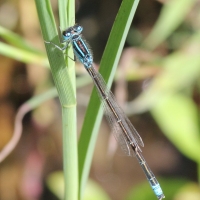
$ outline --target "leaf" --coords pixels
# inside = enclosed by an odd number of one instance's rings
[[[90,179],[89,179],[87,183],[85,191],[84,190],[83,200],[110,200],[109,196],[106,193],[101,187],[101,186],[94,181]]]
[[[169,0],[164,5],[162,9],[159,17],[153,29],[144,42],[143,46],[146,46],[151,49],[154,49],[163,42],[166,38],[170,36],[173,32],[184,20],[186,16],[186,15],[191,9],[196,2],[198,0]]]
[[[22,51],[26,51],[28,53],[36,54],[38,56],[44,56],[44,53],[39,50],[35,48],[31,45],[27,43],[24,39],[15,33],[14,33],[7,29],[1,26],[0,27],[0,36],[6,41],[14,46],[15,46],[22,50]]]
[[[19,48],[11,46],[7,44],[0,42],[0,54],[17,60],[26,63],[34,63],[38,64],[42,66],[48,66],[48,63],[45,54],[38,54],[31,51],[24,50],[23,48]]]
[[[64,176],[62,171],[56,171],[58,172],[54,172],[49,175],[46,181],[48,187],[51,191],[53,193],[60,199],[63,199],[64,195]],[[84,190],[83,200],[110,200],[109,196],[106,193],[101,187],[101,186],[94,181],[90,179],[91,180],[88,180],[85,191]]]
[[[154,118],[160,127],[167,137],[184,155],[196,162],[200,163],[199,155],[200,149],[199,129],[198,124],[198,118],[197,109],[193,101],[189,97],[182,95],[178,94],[167,98],[165,98],[161,101],[152,109],[151,113],[153,114]]]

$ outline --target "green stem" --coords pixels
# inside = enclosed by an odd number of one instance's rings
[[[197,177],[198,175],[198,182],[200,187],[200,163],[197,163],[197,169],[198,167],[197,171],[198,169],[197,175],[198,173]]]
[[[77,147],[76,116],[76,108],[75,85],[75,75],[74,62],[70,61],[67,56],[65,61],[63,52],[59,50],[51,45],[45,43],[47,54],[49,61],[52,74],[61,104],[62,108],[63,146],[63,158],[65,186],[65,200],[78,200],[78,160]],[[41,28],[43,37],[45,41],[50,41],[60,46],[60,44],[50,2],[49,0],[35,0]],[[68,27],[67,18],[74,18],[74,4],[74,0],[66,1],[68,0],[60,0],[59,3],[60,13],[64,13],[60,17],[61,22],[62,26]],[[72,54],[72,50],[70,50],[70,55]]]
[[[77,200],[78,198],[78,165],[77,134],[77,130],[76,109],[76,105],[74,101],[74,104],[69,105],[65,106],[62,107],[62,122],[63,144],[63,157],[64,177],[65,185],[64,192],[65,190],[64,199],[67,200]],[[66,1],[68,0],[64,0],[62,1],[58,1],[59,6],[60,26],[61,30],[63,30],[68,27],[70,26],[69,22],[71,19],[75,19],[74,14],[75,16],[75,4],[74,0]],[[69,76],[71,80],[74,92],[74,95],[76,90],[75,83],[76,79],[75,74],[75,65],[74,61],[71,61],[67,56],[66,60]],[[67,54],[70,57],[74,57],[72,48],[70,48],[66,50]]]
[[[76,106],[75,104],[66,108],[66,107],[62,109],[62,115],[63,141],[63,155],[64,175],[65,186],[64,190],[65,192],[64,199],[67,200],[71,199],[72,200],[77,200],[78,198],[78,169],[77,148],[77,142],[76,125],[74,125],[74,122],[76,122]]]

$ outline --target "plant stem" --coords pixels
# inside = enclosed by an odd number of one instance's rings
[[[77,147],[76,116],[76,108],[75,85],[75,75],[74,62],[70,61],[67,56],[65,61],[63,52],[49,44],[45,44],[53,78],[57,89],[62,108],[62,112],[63,144],[63,158],[65,186],[65,200],[78,200],[78,160]],[[51,6],[50,1],[48,0],[35,0],[36,5],[40,23],[43,37],[45,41],[50,41],[60,46],[59,40]],[[62,14],[60,18],[62,26],[68,26],[66,18],[74,18],[74,0],[66,1],[68,0],[60,0],[59,3],[60,12]],[[74,53],[70,50],[70,55]]]

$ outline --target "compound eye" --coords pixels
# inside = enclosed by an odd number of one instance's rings
[[[64,39],[67,40],[71,37],[71,33],[69,32],[64,32],[63,35]]]
[[[74,27],[74,31],[78,32],[79,34],[82,30],[82,27],[79,25],[74,25],[73,29]]]
[[[77,29],[79,32],[81,30],[81,26],[78,26]]]
[[[68,31],[65,35],[66,37],[70,37],[71,33],[69,32]]]

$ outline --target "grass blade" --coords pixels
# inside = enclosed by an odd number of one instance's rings
[[[61,102],[62,108],[63,146],[64,171],[65,187],[65,199],[71,199],[76,200],[78,197],[78,165],[77,144],[76,121],[76,108],[75,87],[75,83],[74,62],[69,61],[68,56],[65,61],[63,52],[48,44],[45,44],[49,61],[54,81],[58,92],[59,98]],[[50,41],[60,46],[60,44],[54,19],[51,7],[49,0],[39,1],[41,0],[35,0],[38,14],[43,36],[45,41]],[[66,12],[72,8],[66,6],[68,1],[64,1],[59,1],[63,8]],[[61,21],[68,21],[64,19],[68,16],[63,14]],[[66,67],[66,62],[67,64],[68,67]]]
[[[196,2],[196,0],[170,0],[164,5],[160,15],[153,29],[146,39],[143,45],[151,49],[154,49],[160,44],[168,37],[172,34],[175,29],[183,22],[186,16],[189,11],[193,7]]]
[[[113,80],[114,76],[117,66],[124,44],[129,29],[139,1],[140,0],[124,0],[121,5],[114,24],[110,34],[108,42],[101,61],[100,68],[100,72],[108,84],[108,87],[110,87]],[[81,198],[86,183],[90,167],[92,157],[97,137],[97,133],[99,128],[102,116],[102,112],[100,109],[100,103],[97,96],[96,92],[93,91],[91,96],[89,105],[86,114],[79,142],[78,150],[79,154],[79,184],[80,196]]]

